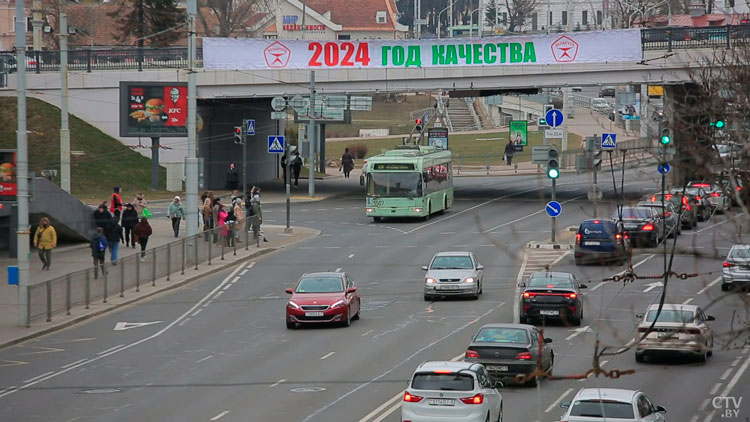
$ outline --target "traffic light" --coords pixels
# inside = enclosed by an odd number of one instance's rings
[[[422,123],[422,119],[418,118],[415,122],[415,131],[421,133],[423,128]]]
[[[660,144],[663,146],[668,146],[671,142],[671,138],[670,134],[669,129],[665,128],[661,130]]]
[[[556,148],[553,147],[548,150],[547,169],[547,177],[551,179],[557,179],[559,176],[559,159],[558,161],[559,154]]]
[[[711,121],[708,125],[717,129],[722,129],[725,127],[725,123],[723,120],[719,119],[720,120]]]
[[[595,149],[593,153],[592,168],[597,171],[601,169],[602,162],[603,150],[599,149]]]
[[[242,126],[235,126],[234,129],[234,136],[233,134],[235,144],[243,144],[242,130]]]

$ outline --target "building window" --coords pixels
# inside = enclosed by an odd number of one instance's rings
[[[584,25],[588,25],[588,14],[586,10],[583,10],[582,13],[581,24]]]
[[[507,21],[508,14],[507,12],[503,12],[501,15],[502,19],[502,23],[503,25],[507,25],[508,23],[508,19]]]
[[[532,16],[532,31],[537,31],[538,29],[537,24],[538,26],[538,14],[536,13],[535,12]]]
[[[553,21],[553,12],[550,11],[548,14],[547,26],[551,26]]]
[[[563,26],[567,26],[568,22],[568,20],[567,11],[562,11],[562,14],[561,23]]]
[[[338,34],[337,39],[340,40],[349,40],[351,39],[351,35],[349,34]]]
[[[376,23],[381,24],[383,24],[387,23],[386,15],[386,11],[377,11],[376,14]]]
[[[602,11],[600,10],[598,11],[596,11],[596,24],[598,25],[602,25]]]

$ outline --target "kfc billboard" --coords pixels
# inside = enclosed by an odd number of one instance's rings
[[[120,137],[187,137],[187,83],[173,82],[120,82]]]
[[[0,201],[14,201],[17,194],[16,169],[16,150],[0,150]]]

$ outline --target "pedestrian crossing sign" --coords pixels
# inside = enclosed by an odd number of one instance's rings
[[[284,152],[284,144],[285,140],[284,136],[276,135],[268,136],[268,153],[275,154],[280,154]]]
[[[615,149],[616,147],[616,134],[612,133],[603,133],[601,136],[601,149]]]

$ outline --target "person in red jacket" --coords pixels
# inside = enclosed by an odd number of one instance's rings
[[[109,210],[113,215],[115,212],[115,210],[119,210],[118,217],[122,213],[123,205],[120,194],[120,187],[114,187],[114,191],[111,197]]]
[[[140,257],[141,261],[145,261],[145,257],[146,255],[145,251],[146,247],[149,237],[152,233],[152,228],[148,222],[147,218],[143,217],[140,222],[136,224],[133,230],[133,233],[136,237],[139,243],[141,248]]]

